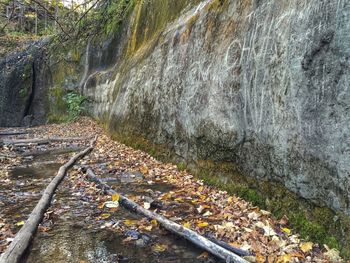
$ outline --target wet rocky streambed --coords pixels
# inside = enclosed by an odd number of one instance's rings
[[[102,214],[95,195],[86,195],[85,185],[74,185],[73,181],[65,179],[57,191],[51,206],[46,214],[26,255],[24,261],[29,263],[38,262],[218,262],[218,260],[206,256],[202,251],[186,241],[173,235],[158,227],[154,227],[152,231],[140,231],[136,226],[137,222],[147,221],[147,220],[121,207],[115,209]],[[40,197],[42,192],[56,173],[61,163],[45,163],[41,165],[33,160],[27,163],[28,167],[15,168],[11,170],[6,184],[0,185],[1,216],[8,222],[13,221],[13,232],[17,232],[36,204]],[[104,181],[111,185],[116,189],[124,194],[143,195],[147,196],[147,192],[169,190],[171,186],[164,184],[149,184],[143,181],[142,174],[126,173],[119,177],[105,176]],[[51,158],[44,157],[46,162]],[[122,223],[125,227],[119,228]],[[50,156],[53,161],[55,156]],[[77,165],[74,169],[80,169]]]

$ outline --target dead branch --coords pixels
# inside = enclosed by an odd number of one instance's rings
[[[43,217],[46,210],[50,204],[52,198],[58,186],[64,178],[69,168],[73,166],[75,162],[82,158],[93,150],[93,146],[96,140],[96,137],[91,143],[90,147],[89,147],[72,157],[67,163],[60,167],[57,174],[47,187],[38,203],[32,212],[24,225],[17,234],[14,239],[10,245],[0,258],[0,263],[15,263],[20,262],[21,258],[29,245],[32,238],[35,233],[37,228]]]
[[[120,194],[119,202],[122,206],[129,210],[136,212],[151,219],[154,219],[167,230],[186,239],[191,242],[197,246],[226,261],[226,262],[249,263],[247,261],[236,254],[218,245],[197,233],[162,216],[146,209],[136,203],[121,195]],[[98,179],[92,170],[89,167],[86,172],[88,179],[96,183],[102,188],[104,192],[110,195],[116,194],[116,192],[109,186]]]

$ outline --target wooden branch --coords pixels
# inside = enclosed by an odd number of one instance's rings
[[[91,139],[92,138],[84,137],[68,137],[62,138],[55,137],[51,138],[37,138],[29,139],[9,140],[3,140],[3,143],[6,145],[19,145],[24,146],[27,144],[34,144],[38,145],[43,144],[48,144],[52,142],[64,142],[77,141],[81,141],[89,139]]]
[[[45,150],[38,150],[25,152],[19,155],[24,157],[31,156],[37,156],[50,154],[52,155],[65,154],[63,153],[77,152],[82,150],[84,148],[82,147],[68,147],[64,148],[56,148]]]
[[[15,263],[20,262],[21,258],[29,245],[32,238],[35,233],[37,228],[43,217],[46,210],[49,206],[52,198],[58,186],[64,178],[67,172],[67,170],[73,166],[75,162],[82,158],[93,150],[93,146],[96,140],[96,137],[91,143],[90,147],[89,147],[72,157],[69,161],[59,168],[58,172],[54,179],[50,183],[45,190],[41,198],[24,225],[16,235],[14,239],[10,245],[5,252],[1,255],[0,259],[0,263]]]
[[[27,131],[1,131],[0,134],[0,136],[8,136],[19,135],[28,134],[31,132]]]
[[[48,144],[51,142],[47,139],[40,139],[36,138],[34,139],[28,139],[10,140],[3,140],[3,143],[6,145],[19,145],[23,146],[31,144],[40,145],[44,144]]]
[[[122,206],[129,210],[136,212],[151,219],[155,219],[160,225],[169,231],[186,239],[191,242],[195,245],[226,261],[226,262],[249,263],[247,261],[236,254],[218,245],[197,233],[162,216],[148,210],[144,208],[136,203],[121,195],[120,194],[119,202]],[[86,171],[86,174],[89,179],[99,185],[103,190],[106,194],[112,195],[116,193],[112,188],[98,179],[92,170],[89,167]]]

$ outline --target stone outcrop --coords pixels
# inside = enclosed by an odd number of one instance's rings
[[[230,161],[237,163],[244,173],[260,180],[277,181],[306,199],[350,214],[350,77],[350,2],[345,0],[265,0],[207,0],[185,9],[189,1],[181,1],[183,12],[170,22],[159,25],[154,23],[155,19],[146,13],[158,6],[160,1],[139,1],[143,3],[136,6],[129,27],[122,32],[122,39],[117,43],[112,41],[114,49],[114,62],[103,68],[89,66],[89,53],[84,78],[81,85],[82,92],[91,99],[91,114],[107,122],[113,131],[121,133],[142,134],[156,143],[167,143],[179,157],[194,162],[203,159]],[[166,2],[156,15],[170,14],[172,0]],[[100,57],[109,52],[111,46],[107,43],[100,51]]]
[[[46,41],[40,41],[29,44],[26,49],[20,52],[11,54],[0,61],[0,126],[23,126],[36,125],[44,123],[46,119],[48,82],[49,77],[46,65],[46,50],[44,47]]]

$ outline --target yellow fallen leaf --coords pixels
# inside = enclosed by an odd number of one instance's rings
[[[108,213],[104,214],[101,214],[101,218],[103,219],[107,219],[112,215],[110,214],[106,214]]]
[[[25,221],[19,221],[21,222],[17,222],[16,225],[17,226],[23,226],[25,223]]]
[[[175,198],[174,200],[178,202],[183,203],[184,202],[183,198]]]
[[[309,252],[313,247],[313,243],[311,242],[302,242],[299,246],[301,250],[305,253]]]
[[[162,252],[163,252],[167,249],[167,245],[161,244],[157,244],[153,246],[152,249],[154,252],[159,252],[157,253]]]
[[[287,263],[291,262],[292,258],[293,257],[289,254],[284,255],[279,257],[278,256],[277,263]]]
[[[153,219],[152,221],[151,219],[151,223],[153,226],[157,226],[158,224],[157,220]]]
[[[183,224],[184,227],[189,228],[191,227],[191,223],[189,222],[187,222]]]
[[[128,219],[124,220],[124,224],[128,226],[136,225],[137,224],[137,220],[133,220]]]
[[[151,231],[153,227],[152,225],[142,228],[147,231]]]
[[[201,228],[208,226],[210,224],[207,222],[199,222],[198,221],[197,226]]]
[[[112,201],[114,202],[118,202],[120,198],[120,195],[117,193],[116,193],[112,195]]]
[[[292,234],[291,233],[291,230],[287,228],[282,228],[282,231],[288,235]]]

